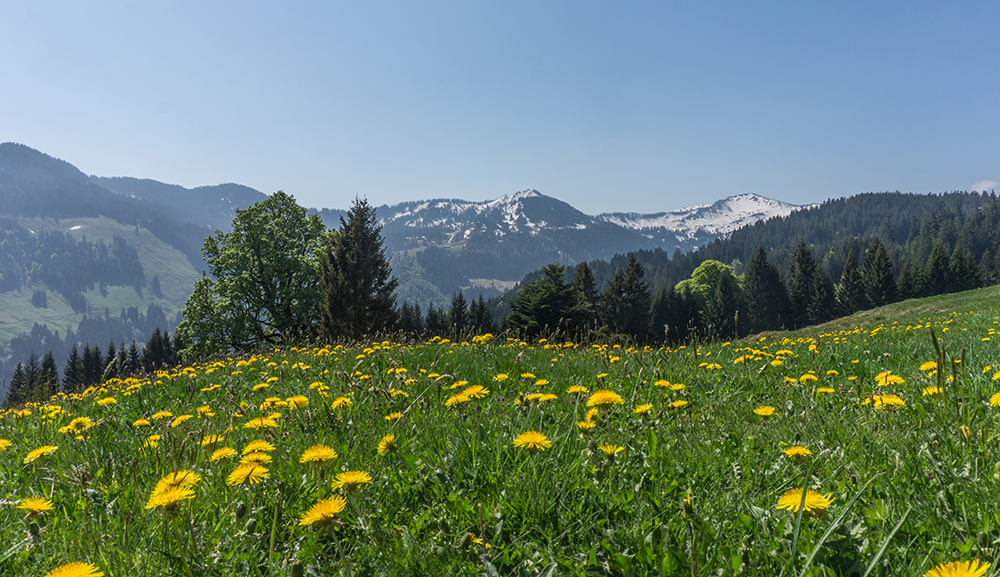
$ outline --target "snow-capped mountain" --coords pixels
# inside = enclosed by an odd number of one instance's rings
[[[381,207],[377,210],[390,251],[436,244],[454,245],[477,239],[484,241],[489,238],[501,241],[512,236],[557,237],[567,241],[572,239],[579,255],[566,255],[571,260],[604,257],[641,248],[690,249],[718,238],[727,236],[740,227],[768,218],[787,215],[803,207],[750,194],[732,196],[710,204],[655,214],[613,213],[590,216],[557,199],[543,195],[535,190],[523,190],[491,201],[477,202],[449,199],[410,202]],[[595,247],[588,240],[598,241]]]

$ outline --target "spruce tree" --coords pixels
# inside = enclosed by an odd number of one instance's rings
[[[356,198],[346,221],[342,216],[340,229],[329,237],[327,248],[321,256],[321,297],[316,327],[319,337],[330,341],[344,338],[359,340],[364,336],[393,328],[396,320],[395,292],[398,282],[391,274],[390,263],[386,257],[381,234],[381,226],[376,219],[375,208],[369,205],[366,199]]]
[[[442,311],[432,303],[428,303],[427,310],[425,317],[425,329],[427,336],[432,337],[436,336],[440,337],[447,333],[447,322]]]
[[[707,300],[704,313],[706,326],[711,332],[710,336],[720,339],[729,339],[736,336],[738,319],[737,314],[740,308],[740,296],[735,282],[726,282],[727,279],[733,279],[733,276],[723,277],[722,282],[717,283],[714,291]]]
[[[951,271],[950,260],[943,245],[940,241],[936,242],[926,264],[925,283],[927,294],[929,296],[937,295],[947,293],[950,287],[950,281],[949,276]]]
[[[760,244],[757,252],[748,264],[743,277],[743,298],[745,305],[743,328],[751,334],[767,330],[779,329],[788,317],[788,298],[786,289],[779,270],[769,262],[762,244]]]
[[[104,356],[106,366],[114,363],[109,373],[109,378],[121,377],[120,368],[120,360],[117,359],[118,353],[115,343],[111,340]]]
[[[73,345],[68,358],[64,366],[63,371],[62,388],[65,393],[75,393],[82,390],[85,376],[84,371],[83,360],[80,356],[76,345]]]
[[[39,386],[43,388],[45,397],[43,398],[48,399],[58,393],[59,383],[58,368],[52,350],[47,350],[42,358],[41,365],[41,370],[39,374]]]
[[[867,301],[861,276],[853,250],[848,252],[841,278],[836,290],[836,299],[841,316],[847,316],[869,307]]]
[[[615,333],[629,336],[637,342],[645,342],[649,334],[651,303],[652,299],[648,285],[644,280],[644,269],[634,253],[629,253],[625,267],[617,270],[601,298],[601,321]]]
[[[950,260],[951,276],[951,290],[956,291],[970,290],[978,287],[982,285],[982,279],[978,269],[969,254],[956,245]]]
[[[833,285],[831,280],[825,270],[821,267],[817,267],[816,272],[813,277],[813,285],[811,288],[811,295],[809,307],[809,317],[810,323],[815,324],[826,322],[836,317],[837,313],[837,304]]]
[[[18,361],[13,372],[8,389],[7,396],[4,402],[4,407],[8,408],[22,405],[26,402],[27,392],[28,392],[24,368],[22,362]]]
[[[791,328],[803,327],[810,323],[810,311],[813,307],[813,299],[817,266],[809,250],[805,245],[804,238],[800,237],[796,250],[793,254],[789,272],[788,283],[789,305],[790,303],[789,318]]]
[[[493,334],[497,332],[497,325],[491,314],[488,306],[481,293],[480,293],[477,298],[472,304],[470,308],[470,326],[477,334]]]
[[[566,265],[550,264],[542,268],[543,277],[533,280],[520,290],[510,304],[512,310],[507,319],[507,326],[527,337],[547,336],[559,332],[571,335],[576,333],[582,326],[577,292],[573,286],[565,282]]]
[[[133,339],[129,345],[126,357],[127,361],[126,366],[127,370],[127,374],[132,375],[142,370],[142,350],[135,340]]]
[[[84,379],[83,383],[85,387],[97,385],[101,384],[101,378],[103,374],[104,365],[100,350],[97,346],[91,347],[85,344],[82,361],[83,363],[83,371]]]
[[[420,308],[419,303],[415,303],[411,305],[405,301],[400,309],[399,326],[401,331],[405,334],[412,336],[416,336],[422,334],[424,329],[422,314]]]
[[[896,285],[892,262],[884,246],[876,235],[866,253],[862,266],[862,277],[868,302],[874,307],[879,307],[896,301]]]
[[[572,285],[577,293],[580,326],[586,328],[592,327],[598,311],[599,298],[596,286],[596,280],[592,269],[586,261],[577,265],[574,271]]]
[[[467,302],[462,292],[458,291],[453,295],[450,308],[447,315],[449,327],[454,340],[459,340],[465,333],[468,322],[469,312]]]

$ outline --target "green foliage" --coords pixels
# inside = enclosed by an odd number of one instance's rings
[[[203,252],[211,277],[204,274],[197,282],[184,310],[184,319],[178,329],[187,347],[183,353],[188,358],[237,349],[282,343],[305,334],[309,325],[309,314],[320,296],[320,274],[319,257],[325,237],[325,228],[317,216],[308,214],[290,195],[278,191],[266,200],[236,212],[232,233],[218,231],[204,240]]]
[[[651,303],[652,299],[648,284],[644,279],[644,268],[634,254],[630,254],[625,266],[617,271],[605,290],[600,301],[600,316],[602,321],[613,333],[628,336],[636,342],[645,343],[649,335]]]
[[[588,308],[582,304],[578,292],[573,284],[567,284],[565,280],[566,265],[550,264],[542,268],[542,278],[533,280],[525,287],[520,290],[511,302],[511,312],[505,321],[508,327],[527,337],[552,336],[557,334],[572,335],[581,329],[586,321]]]
[[[788,297],[780,271],[769,262],[763,245],[759,245],[757,252],[749,262],[742,278],[742,283],[745,307],[744,318],[742,329],[750,333],[756,333],[764,330],[778,328],[788,321]]]
[[[861,269],[861,273],[867,301],[874,307],[879,307],[896,301],[897,291],[895,277],[893,271],[893,265],[885,248],[879,238],[875,237],[865,254]]]
[[[326,248],[321,257],[321,298],[316,316],[316,330],[320,339],[331,342],[341,339],[359,340],[364,336],[394,329],[397,315],[395,293],[398,282],[391,274],[391,268],[385,254],[381,236],[381,226],[377,222],[375,209],[364,199],[356,198],[346,221],[341,217],[341,227],[337,233],[328,235]]]

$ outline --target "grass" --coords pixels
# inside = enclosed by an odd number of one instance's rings
[[[67,562],[91,562],[106,575],[426,575],[781,575],[921,575],[940,563],[977,560],[997,564],[1000,517],[993,504],[1000,488],[1000,426],[991,399],[1000,389],[998,288],[901,303],[802,331],[761,335],[752,340],[659,350],[521,341],[394,343],[276,351],[159,373],[147,380],[110,381],[104,387],[0,417],[0,437],[11,442],[0,456],[0,574],[41,575]],[[265,480],[247,485],[227,485],[244,447],[256,438],[273,444]],[[145,509],[158,482],[174,470],[198,473],[192,496],[168,508]],[[803,486],[830,498],[830,506],[800,513],[776,508],[784,493]],[[335,495],[346,499],[345,508],[323,523],[299,524],[309,508]],[[589,433],[580,432],[596,390],[614,390],[623,402],[598,409]],[[351,492],[331,487],[338,473],[364,470],[372,479]],[[15,505],[31,495],[51,499],[54,508],[31,518]],[[328,445],[338,456],[327,463],[299,463],[306,448]],[[514,446],[513,440],[529,430],[543,434],[552,445],[542,450]],[[77,433],[59,431],[84,415],[97,424]],[[24,465],[28,453],[46,445],[60,447],[49,456]],[[473,398],[453,398],[476,384],[490,390]],[[212,462],[211,454],[227,445],[238,455]],[[803,446],[812,453],[797,461],[783,451]],[[379,454],[377,447],[391,433],[396,449]],[[273,414],[273,426],[248,427]],[[753,412],[764,405],[775,409],[767,418]],[[528,399],[533,392],[557,396],[553,400]],[[600,445],[623,447],[611,457]],[[209,434],[225,440],[200,445]],[[935,385],[943,394],[922,394]]]

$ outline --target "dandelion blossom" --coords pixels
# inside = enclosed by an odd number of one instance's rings
[[[640,404],[634,409],[633,413],[640,415],[647,415],[654,405],[650,404]]]
[[[463,404],[470,401],[470,397],[463,393],[452,394],[446,401],[445,404],[446,407],[451,407]],[[385,418],[388,420],[388,417]]]
[[[348,407],[352,405],[352,402],[350,398],[345,396],[340,396],[335,399],[332,404],[332,408],[336,409],[342,407]]]
[[[364,484],[370,483],[372,479],[370,475],[364,471],[349,471],[338,474],[330,488],[336,489],[340,488],[347,492],[354,491]]]
[[[293,410],[300,408],[308,407],[309,403],[309,399],[303,395],[297,395],[287,398],[286,401],[289,408]]]
[[[783,451],[787,456],[793,460],[798,461],[803,459],[813,453],[810,450],[804,447],[800,446],[793,446]]]
[[[155,509],[157,508],[170,509],[176,506],[182,500],[192,499],[195,494],[191,486],[182,486],[180,487],[169,487],[161,491],[154,491],[151,495],[145,507],[147,509]]]
[[[148,420],[144,418],[140,418],[131,424],[135,427],[139,427],[150,426],[151,422]]]
[[[472,399],[477,399],[482,398],[490,394],[490,390],[486,388],[481,385],[473,385],[464,390],[462,394],[463,394]]]
[[[258,417],[251,420],[244,424],[244,428],[251,428],[257,430],[264,428],[274,428],[278,427],[277,421],[270,417]]]
[[[922,394],[924,396],[935,396],[940,394],[944,391],[937,386],[930,386],[923,389]]]
[[[214,434],[210,434],[204,436],[200,442],[202,446],[214,444],[221,442],[225,440],[225,438],[219,435]]]
[[[16,508],[28,510],[30,516],[37,516],[54,509],[54,504],[49,500],[43,497],[30,497],[22,499],[18,504]]]
[[[323,523],[332,520],[334,516],[345,509],[347,501],[342,496],[336,495],[315,504],[300,518],[299,526],[305,526],[317,523]]]
[[[216,450],[211,454],[210,461],[212,462],[228,458],[234,456],[238,454],[234,449],[228,447],[224,447]]]
[[[334,449],[325,445],[315,445],[308,448],[304,451],[299,460],[300,463],[319,463],[331,460],[336,459],[338,455]]]
[[[784,493],[779,500],[776,508],[787,510],[798,514],[801,504],[807,513],[827,509],[833,502],[832,493],[824,496],[811,489],[806,489],[805,499],[804,504],[802,498],[803,494],[801,488],[795,488]]]
[[[764,417],[769,417],[773,415],[776,410],[774,406],[760,406],[754,409],[753,412],[755,414]]]
[[[268,452],[275,450],[275,446],[267,441],[258,439],[256,440],[252,440],[246,444],[242,452],[243,455],[250,453],[261,451]]]
[[[586,420],[577,422],[577,426],[581,433],[585,435],[589,434],[596,425],[595,421],[589,420]]]
[[[394,421],[399,419],[403,417],[403,414],[400,412],[392,412],[384,417],[384,420],[389,421]]]
[[[9,440],[0,438],[0,452],[1,452],[13,444]]]
[[[243,455],[239,463],[244,464],[249,463],[266,464],[272,462],[272,457],[267,453],[260,451],[256,451]]]
[[[961,562],[954,562],[947,564],[940,564],[929,571],[922,577],[983,577],[990,566],[990,563],[981,564],[980,560],[977,559],[973,561]]]
[[[887,386],[900,384],[904,384],[905,380],[901,377],[893,374],[889,371],[885,371],[875,376],[876,383],[880,386]]]
[[[154,420],[158,420],[171,417],[174,415],[169,411],[160,411],[153,414],[150,418]]]
[[[589,407],[595,406],[604,408],[616,404],[624,404],[624,399],[616,393],[610,390],[605,389],[597,391],[590,395],[586,404]]]
[[[82,562],[75,562],[63,565],[47,573],[44,577],[103,577],[104,573],[99,571],[97,567],[91,564]]]
[[[599,449],[607,455],[607,456],[612,457],[620,452],[624,451],[624,447],[613,444],[607,443],[599,445]]]
[[[380,454],[383,454],[388,451],[394,451],[396,448],[396,442],[394,434],[391,433],[386,435],[381,439],[376,451]]]
[[[257,463],[244,463],[237,466],[231,474],[227,478],[227,484],[231,486],[242,485],[252,485],[269,478],[269,473],[268,469]]]
[[[22,464],[29,464],[38,460],[52,455],[58,448],[58,446],[42,446],[28,453],[24,459]]]
[[[543,450],[552,446],[552,444],[545,435],[535,431],[528,431],[521,434],[513,440],[513,444],[517,447],[523,447],[532,452],[539,450]]]
[[[679,409],[683,407],[687,404],[688,404],[688,401],[683,399],[679,399],[675,401],[674,401],[669,404],[669,408],[670,407],[674,409]]]
[[[498,374],[493,377],[493,381],[497,382],[501,382],[507,380],[509,375],[501,373],[499,374]]]

